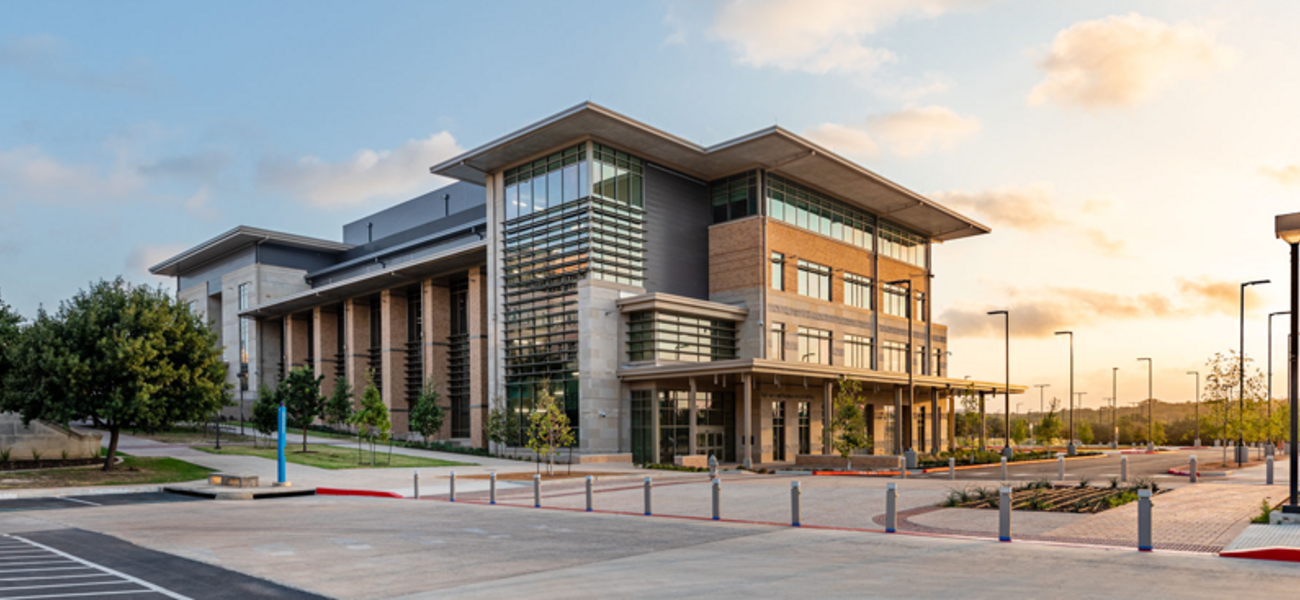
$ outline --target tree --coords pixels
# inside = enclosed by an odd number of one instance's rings
[[[320,393],[320,385],[324,377],[316,377],[312,368],[304,365],[292,369],[280,385],[277,394],[286,409],[287,420],[292,427],[301,428],[303,452],[307,452],[307,429],[323,412],[325,400]]]
[[[252,408],[252,414],[251,418],[253,429],[258,433],[269,437],[273,434],[278,432],[278,416],[280,401],[276,389],[270,387],[263,384],[259,388],[258,397]]]
[[[421,434],[426,443],[430,442],[442,428],[447,413],[440,404],[440,394],[436,391],[434,382],[430,381],[425,384],[421,393],[412,407],[409,414],[409,419],[411,428]]]
[[[1253,360],[1247,357],[1243,361],[1235,351],[1230,350],[1226,353],[1217,353],[1206,362],[1208,372],[1205,376],[1203,391],[1206,405],[1211,408],[1211,422],[1221,439],[1233,440],[1239,437],[1252,441],[1261,436],[1264,429],[1258,416],[1258,408],[1267,394],[1264,376],[1257,368],[1252,370]],[[1243,381],[1242,373],[1243,367],[1245,371],[1244,382],[1244,396],[1241,389]],[[1242,413],[1243,404],[1246,412]]]
[[[1019,418],[1012,421],[1011,430],[1011,435],[1012,439],[1017,446],[1022,445],[1029,436],[1028,420]]]
[[[539,454],[542,459],[548,459],[548,475],[553,473],[555,456],[560,448],[568,447],[574,443],[575,439],[569,419],[562,406],[553,395],[549,381],[543,381],[538,387],[538,393],[533,411],[530,416],[528,448]]]
[[[10,353],[14,351],[21,335],[20,324],[22,320],[20,315],[0,299],[0,396],[5,388],[5,379],[11,368],[12,361],[9,357]]]
[[[486,424],[486,436],[490,443],[495,444],[499,452],[508,442],[510,433],[508,411],[503,398],[499,395],[493,397]]]
[[[375,440],[387,441],[391,425],[388,409],[384,404],[378,390],[373,381],[373,372],[368,372],[367,377],[367,383],[363,392],[360,409],[353,416],[353,423],[357,424],[360,432],[365,434],[371,445],[371,465],[374,466]]]
[[[1091,422],[1087,421],[1080,421],[1077,431],[1078,438],[1081,444],[1086,445],[1090,445],[1095,441],[1093,432]]]
[[[107,430],[111,436],[103,470],[113,469],[121,429],[159,430],[179,422],[203,420],[230,403],[226,372],[215,333],[163,289],[131,285],[121,278],[98,282],[62,304],[54,316],[41,309],[31,324],[23,328],[15,349],[7,355],[15,361],[10,367],[0,409],[19,413],[26,424],[38,419],[67,426],[73,420],[88,420]]]
[[[1048,445],[1062,434],[1063,425],[1058,412],[1061,403],[1059,399],[1053,398],[1049,406],[1048,412],[1042,417],[1036,428],[1035,432],[1038,438],[1043,441]]]
[[[355,411],[354,407],[353,390],[348,379],[344,376],[338,378],[335,382],[333,391],[326,401],[324,409],[324,418],[336,427],[349,423]]]
[[[834,400],[834,416],[831,422],[830,431],[832,446],[846,461],[846,468],[851,470],[851,456],[853,452],[871,445],[871,438],[867,431],[867,426],[862,407],[862,395],[859,381],[845,379],[840,381]]]

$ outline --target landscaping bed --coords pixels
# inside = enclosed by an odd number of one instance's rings
[[[214,470],[173,458],[124,456],[112,471],[82,467],[13,472],[0,474],[0,489],[146,484],[155,484],[185,482],[204,479]],[[102,464],[102,459],[94,459],[96,464]]]
[[[363,452],[359,452],[353,447],[318,444],[308,444],[306,453],[302,451],[300,446],[286,448],[286,462],[327,469],[400,468],[415,468],[457,466],[472,466],[472,463],[464,463],[440,460],[431,458],[392,454],[391,459],[385,449],[381,448],[376,452],[372,467],[370,450],[367,446]],[[220,451],[210,447],[195,447],[195,449],[214,454],[254,456],[271,460],[277,460],[277,449],[273,447],[225,446]]]
[[[918,458],[917,466],[922,469],[937,468],[947,468],[949,456],[954,458],[956,466],[975,465],[1000,464],[1002,456],[1000,452],[993,451],[959,450],[955,452],[944,452],[937,455],[923,455]],[[1055,459],[1058,451],[1047,449],[1019,452],[1015,452],[1008,462],[1010,463],[1032,461],[1051,460]],[[1078,451],[1075,456],[1069,458],[1097,456],[1105,453],[1098,451]]]
[[[1132,484],[1122,485],[1113,480],[1109,487],[1092,487],[1085,482],[1067,487],[1059,487],[1047,481],[1030,482],[1012,488],[1012,509],[1037,511],[1094,514],[1138,500],[1138,490],[1150,489],[1154,495],[1167,492],[1152,481],[1140,480]],[[999,488],[978,487],[950,491],[948,497],[940,506],[958,508],[999,509],[1000,497]]]

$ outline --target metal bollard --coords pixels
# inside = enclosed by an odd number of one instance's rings
[[[1198,471],[1198,466],[1197,459],[1195,455],[1190,455],[1189,472],[1189,482],[1194,484],[1197,483]]]
[[[1011,521],[1012,499],[1012,488],[1008,487],[1000,487],[999,510],[1000,515],[999,524],[999,541],[1004,542],[1011,542]]]
[[[651,477],[644,477],[644,512],[645,516],[652,516],[652,482]]]
[[[955,458],[951,457],[948,460],[948,472],[950,480],[955,480]]]
[[[718,474],[718,462],[715,455],[710,454],[708,461],[709,474],[711,478],[716,478]]]
[[[791,481],[792,525],[793,527],[801,527],[801,509],[800,505],[801,487],[799,481]]]
[[[1270,455],[1266,457],[1266,485],[1274,485],[1274,457]]]
[[[891,533],[896,533],[896,517],[897,489],[895,483],[888,483],[886,493],[886,532]]]
[[[1138,547],[1139,551],[1152,551],[1152,515],[1151,490],[1147,489],[1138,490],[1139,501],[1138,512],[1139,521],[1138,526]]]
[[[494,472],[490,474],[490,504],[495,506],[496,502],[496,473]]]
[[[419,475],[418,471],[414,471],[414,499],[418,500],[420,496],[419,493]]]
[[[540,475],[535,473],[534,478],[534,504],[535,508],[541,508],[540,499]]]
[[[720,520],[720,480],[715,478],[712,483],[712,520]]]
[[[1008,465],[1006,457],[1001,457],[1001,481],[1008,481]]]
[[[1064,456],[1058,456],[1058,481],[1064,481],[1064,477],[1065,473],[1064,468]]]
[[[1128,472],[1127,465],[1127,456],[1121,456],[1120,473],[1120,481],[1127,482],[1128,478],[1127,476]]]
[[[593,509],[593,477],[589,474],[586,478],[586,511],[590,513]]]
[[[456,490],[455,486],[456,476],[454,471],[450,471],[449,494],[449,498],[451,502],[456,502]]]

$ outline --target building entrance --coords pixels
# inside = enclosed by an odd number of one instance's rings
[[[786,460],[785,435],[785,402],[772,402],[772,460],[775,462],[782,462]]]

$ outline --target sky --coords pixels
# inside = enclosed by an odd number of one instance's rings
[[[140,283],[170,283],[147,273],[148,266],[240,224],[340,240],[342,224],[447,183],[428,174],[428,166],[587,99],[706,146],[775,124],[803,134],[884,176],[992,226],[993,234],[942,244],[935,249],[934,311],[950,327],[951,375],[1000,382],[1004,371],[1002,322],[987,310],[1011,311],[1011,378],[1015,384],[1048,384],[1047,399],[1069,397],[1069,342],[1053,331],[1075,331],[1075,385],[1084,406],[1101,406],[1110,396],[1114,367],[1121,407],[1146,398],[1147,370],[1138,357],[1153,357],[1153,395],[1165,401],[1191,401],[1208,357],[1238,347],[1239,282],[1272,279],[1246,293],[1246,354],[1264,364],[1268,313],[1288,309],[1287,247],[1273,236],[1273,215],[1300,210],[1300,38],[1292,34],[1300,3],[1254,1],[767,0],[637,2],[230,2],[214,4],[65,2],[0,4],[0,297],[28,316],[59,303],[92,281],[119,275]],[[1278,318],[1274,370],[1285,373],[1285,319]],[[1038,390],[1013,400],[1013,410],[1038,408]],[[1275,374],[1274,396],[1284,396],[1285,377]]]

